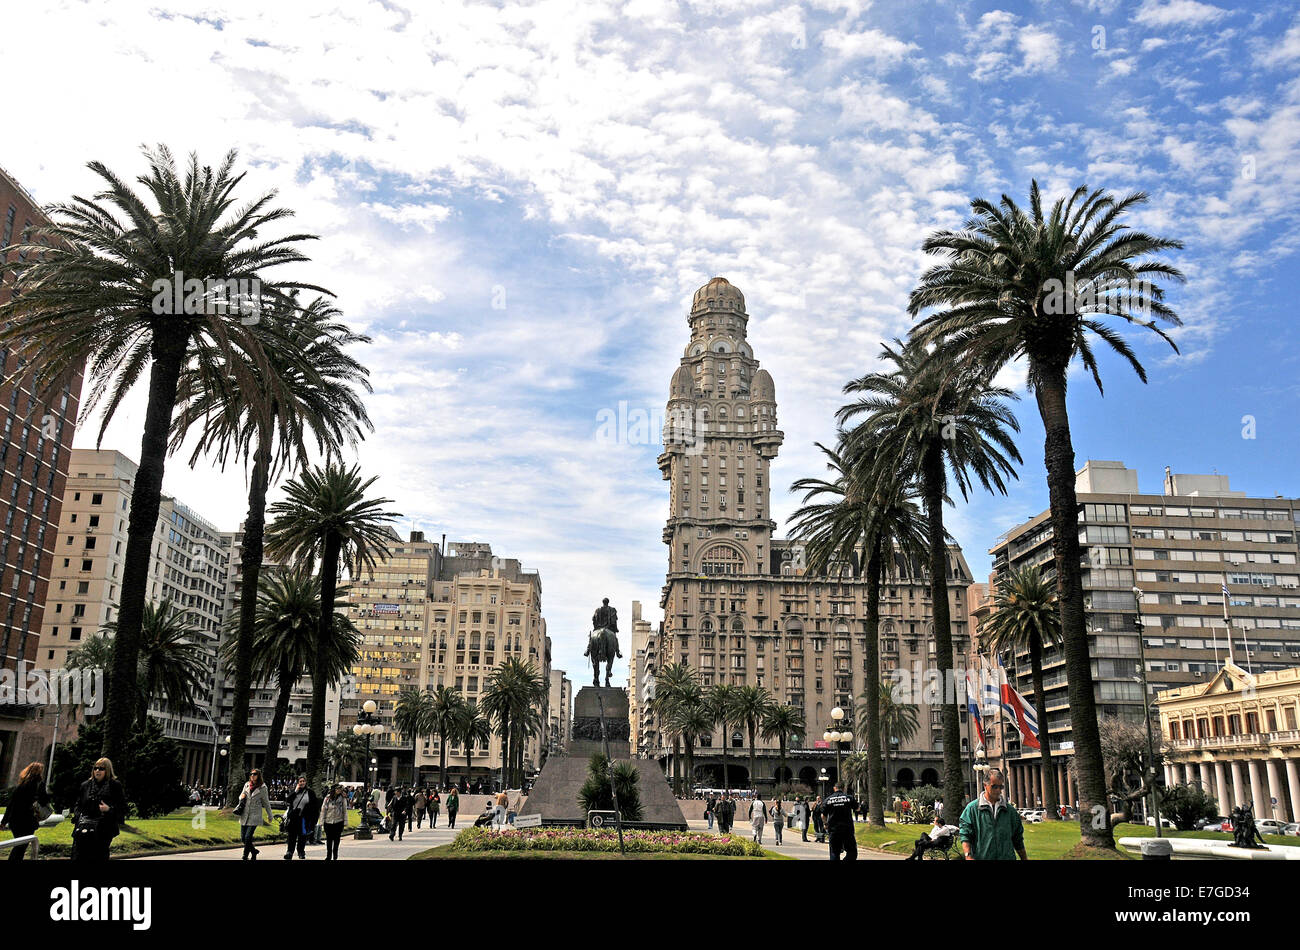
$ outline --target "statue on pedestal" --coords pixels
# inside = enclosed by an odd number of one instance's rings
[[[610,687],[610,680],[614,659],[622,657],[617,636],[617,609],[609,605],[609,599],[604,597],[601,607],[597,608],[593,616],[593,630],[590,635],[588,647],[584,655],[590,657],[593,665],[593,686],[599,688],[600,683],[599,667],[602,662],[606,663],[605,686]]]
[[[1232,811],[1231,817],[1234,840],[1233,847],[1256,849],[1267,846],[1255,825],[1252,806],[1248,805],[1240,805]]]

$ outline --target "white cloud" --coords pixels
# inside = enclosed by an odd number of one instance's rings
[[[1145,0],[1134,16],[1134,21],[1148,27],[1198,26],[1219,21],[1228,15],[1227,10],[1196,0],[1166,0],[1162,3],[1158,0]]]

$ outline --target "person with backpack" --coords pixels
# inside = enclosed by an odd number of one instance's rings
[[[284,820],[287,848],[283,860],[292,860],[295,850],[300,860],[305,859],[305,847],[307,840],[313,835],[320,810],[320,799],[307,784],[306,775],[298,776],[295,790],[291,792],[287,804]]]
[[[0,820],[0,830],[8,828],[16,839],[34,834],[41,821],[51,814],[50,799],[43,782],[44,766],[39,762],[31,762],[20,774],[18,783],[11,795],[5,814]],[[10,847],[8,861],[23,861],[28,844]]]

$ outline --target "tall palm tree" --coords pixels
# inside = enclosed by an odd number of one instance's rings
[[[735,688],[733,707],[734,721],[745,726],[748,738],[749,758],[749,783],[751,788],[757,788],[756,741],[757,735],[765,718],[776,705],[769,690],[765,688],[751,685],[744,685]]]
[[[321,606],[320,582],[305,565],[299,564],[289,569],[262,575],[255,603],[255,634],[252,646],[252,674],[255,682],[275,682],[276,698],[269,729],[263,770],[266,781],[274,780],[278,767],[279,749],[293,689],[307,672],[315,669],[318,658],[329,683],[337,682],[359,658],[360,633],[341,610],[346,608],[346,600],[340,597],[335,600],[331,632],[322,649],[316,640]],[[229,635],[221,645],[220,655],[228,671],[237,662],[238,640]],[[228,621],[232,626],[240,622],[242,610],[235,610]]]
[[[350,732],[340,731],[336,736],[327,741],[325,757],[328,765],[336,776],[341,776],[349,766],[360,766],[365,762],[366,748],[364,739]]]
[[[413,755],[412,770],[412,784],[417,784],[418,772],[417,762],[419,737],[430,734],[432,723],[432,698],[429,692],[412,687],[406,687],[400,691],[395,703],[393,722],[400,735],[410,737]]]
[[[329,455],[361,440],[364,428],[372,428],[359,391],[371,392],[367,369],[345,352],[348,347],[369,342],[369,338],[352,332],[339,321],[339,311],[322,296],[303,307],[271,307],[252,329],[263,348],[269,370],[280,385],[266,396],[240,392],[241,378],[228,372],[222,360],[187,364],[177,387],[180,404],[171,424],[174,451],[197,429],[191,467],[207,452],[223,467],[233,458],[251,464],[248,482],[248,509],[243,528],[240,571],[242,585],[256,591],[262,567],[267,490],[278,476],[305,462],[309,438],[319,452]],[[234,669],[234,692],[229,751],[232,762],[244,763],[256,605],[254,597],[241,604]],[[234,804],[244,771],[232,768],[232,775],[241,777],[228,790]]]
[[[150,699],[162,698],[172,712],[180,714],[197,710],[196,699],[204,690],[210,676],[203,649],[192,640],[199,632],[192,624],[189,611],[181,609],[169,598],[157,604],[146,603],[143,615],[138,657],[138,684],[135,723],[137,728],[144,728]],[[112,636],[113,652],[119,649],[119,621],[111,621],[103,625],[104,632]]]
[[[490,720],[472,703],[466,703],[461,709],[455,723],[454,736],[456,741],[463,744],[465,748],[467,780],[472,774],[472,757],[475,744],[486,744],[491,740],[492,728]]]
[[[313,466],[285,485],[285,499],[272,505],[269,511],[275,520],[267,533],[267,552],[273,559],[318,562],[322,605],[334,603],[341,563],[347,565],[354,578],[366,569],[372,572],[377,560],[388,556],[388,544],[394,536],[388,523],[402,516],[380,509],[392,499],[365,497],[376,478],[363,481],[357,465],[347,468],[332,461],[322,468]],[[306,768],[309,783],[316,785],[323,759],[325,698],[327,683],[323,666],[313,666],[313,699]],[[322,649],[330,634],[330,612],[323,609],[318,623],[317,644]]]
[[[890,751],[894,740],[901,744],[913,738],[919,729],[918,706],[903,701],[898,685],[893,679],[885,679],[880,684],[880,717],[883,751],[887,776],[889,771]],[[865,698],[861,698],[858,710],[859,731],[865,732]]]
[[[674,713],[680,706],[700,701],[701,689],[697,672],[685,663],[676,662],[655,670],[654,694],[647,705],[660,724],[661,731],[673,737],[672,771],[674,792],[680,797],[682,793],[680,754],[682,736],[674,726],[675,718]]]
[[[441,788],[447,788],[446,759],[448,740],[454,733],[455,725],[462,713],[465,701],[462,695],[454,688],[439,684],[430,692],[429,732],[439,737],[439,761]]]
[[[1068,368],[1077,357],[1103,390],[1092,344],[1097,338],[1125,359],[1144,383],[1147,374],[1128,343],[1105,320],[1110,317],[1150,330],[1178,350],[1156,321],[1179,327],[1181,320],[1167,304],[1159,280],[1183,281],[1183,274],[1158,256],[1183,246],[1181,242],[1130,229],[1125,216],[1148,201],[1141,191],[1118,198],[1104,190],[1080,187],[1045,213],[1037,182],[1031,182],[1028,212],[1004,194],[997,207],[985,199],[971,201],[971,216],[959,231],[935,231],[922,247],[947,259],[926,272],[908,301],[913,317],[933,309],[914,328],[914,335],[943,346],[950,366],[976,365],[989,375],[1022,356],[1028,360],[1028,384],[1035,395],[1045,431],[1044,456],[1049,490],[1055,564],[1060,607],[1083,840],[1095,846],[1114,848],[1109,820],[1094,821],[1093,805],[1107,815],[1106,779],[1092,681],[1081,572],[1074,457],[1066,399]]]
[[[793,706],[773,703],[764,716],[762,723],[762,735],[766,740],[777,739],[779,747],[780,773],[784,774],[787,770],[787,743],[795,736],[804,736],[807,726],[803,713]]]
[[[143,194],[99,162],[88,165],[105,185],[92,199],[78,198],[45,209],[50,223],[40,229],[42,240],[27,236],[12,267],[17,275],[12,301],[0,308],[0,346],[14,348],[22,359],[35,365],[34,390],[41,401],[67,385],[82,365],[89,384],[86,411],[102,403],[100,438],[130,389],[147,372],[148,396],[139,461],[130,506],[113,668],[110,677],[104,752],[111,757],[119,755],[132,728],[137,707],[136,674],[152,544],[157,524],[170,425],[182,369],[188,363],[221,362],[248,397],[261,403],[278,386],[255,336],[218,290],[229,286],[255,288],[262,302],[289,305],[291,291],[312,286],[268,279],[269,268],[308,260],[296,246],[316,236],[303,233],[268,239],[268,228],[292,214],[288,209],[270,207],[274,193],[236,204],[243,175],[233,172],[237,154],[231,150],[218,167],[202,166],[193,154],[182,173],[165,147],[144,151],[150,170],[138,178]]]
[[[502,788],[510,787],[514,775],[516,759],[522,765],[523,746],[528,728],[532,723],[529,712],[538,712],[549,688],[533,662],[510,656],[489,675],[481,701],[483,712],[496,722],[496,730],[502,741]]]
[[[675,735],[680,736],[685,752],[686,777],[687,791],[694,786],[695,779],[694,768],[694,749],[698,738],[711,732],[714,724],[709,711],[698,692],[695,697],[675,705],[668,715],[670,725]]]
[[[924,560],[925,545],[924,520],[912,499],[914,484],[878,461],[879,443],[870,441],[866,432],[856,438],[841,432],[836,450],[818,444],[833,477],[829,479],[800,479],[791,488],[805,493],[803,506],[793,514],[794,535],[808,540],[808,569],[815,574],[827,574],[835,564],[862,567],[867,584],[863,703],[860,730],[870,754],[865,761],[868,769],[868,822],[878,827],[884,826],[882,761],[875,751],[881,749],[881,731],[879,719],[880,659],[879,651],[880,589],[883,576],[897,572],[898,564]]]
[[[1034,694],[1040,720],[1040,755],[1044,782],[1045,820],[1057,820],[1059,810],[1059,791],[1056,785],[1046,721],[1045,693],[1043,681],[1043,648],[1061,643],[1061,620],[1056,585],[1033,565],[1005,573],[999,580],[994,598],[993,611],[981,627],[991,651],[1027,651],[1030,656]]]
[[[1006,477],[1015,477],[1012,461],[1021,461],[1011,434],[1019,425],[1003,401],[1015,398],[1009,390],[994,387],[976,371],[950,371],[933,360],[922,344],[895,342],[895,346],[884,345],[881,358],[892,370],[869,374],[847,384],[844,392],[860,397],[839,410],[840,422],[861,418],[851,437],[875,446],[875,467],[914,478],[925,508],[932,618],[936,641],[936,662],[945,685],[941,710],[942,720],[945,801],[962,803],[966,788],[961,752],[959,718],[955,691],[947,688],[955,673],[947,582],[950,565],[943,511],[950,482],[967,498],[973,483],[1006,494]]]
[[[703,694],[703,702],[714,724],[722,726],[722,766],[724,790],[728,795],[730,791],[727,751],[730,739],[730,725],[738,720],[734,713],[736,687],[720,682],[708,688]]]

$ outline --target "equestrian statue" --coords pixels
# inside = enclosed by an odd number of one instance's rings
[[[606,665],[605,687],[610,687],[610,679],[615,658],[622,658],[617,635],[617,609],[609,605],[609,598],[604,598],[601,606],[594,613],[592,622],[593,630],[589,637],[589,644],[584,656],[590,657],[593,667],[593,686],[600,688],[600,666],[603,661]]]

